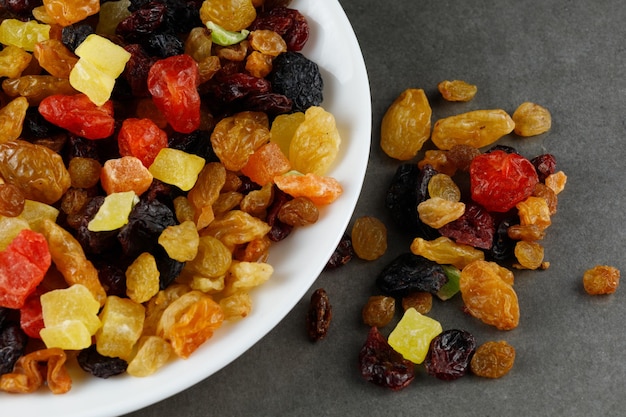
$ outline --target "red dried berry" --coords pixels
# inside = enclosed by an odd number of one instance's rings
[[[46,120],[55,125],[66,129],[72,133],[88,139],[101,139],[109,137],[113,134],[115,125],[113,105],[113,101],[107,101],[103,106],[97,106],[85,94],[77,94],[72,96],[60,95],[54,95],[44,98],[39,105],[39,112]]]
[[[531,195],[535,186],[538,182],[538,176],[534,166],[528,159],[516,153],[507,153],[501,150],[497,150],[492,152],[479,155],[472,160],[470,167],[470,179],[471,195],[473,200],[492,212],[506,212]]]
[[[157,107],[164,115],[171,127],[176,131],[182,133],[190,133],[198,128],[200,124],[200,97],[197,89],[199,82],[199,75],[198,66],[191,56],[184,54],[172,56],[158,61],[150,68],[148,76],[148,88]]]

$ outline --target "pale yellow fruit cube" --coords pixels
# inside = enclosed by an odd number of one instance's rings
[[[122,47],[103,37],[95,34],[91,34],[75,49],[75,54],[84,60],[90,63],[103,73],[114,79],[116,79],[124,70],[126,64],[132,55]]]
[[[145,316],[145,309],[142,305],[131,300],[122,298],[115,296],[109,296],[99,316],[103,326],[96,332],[96,346],[98,353],[105,356],[112,357],[117,357],[127,360],[132,356],[134,346],[138,340],[142,333]]]
[[[40,336],[45,344],[47,348],[60,348],[66,350],[81,350],[90,346],[92,341],[90,332],[82,321],[78,320],[67,320],[59,324],[52,326],[43,328],[40,332]]]

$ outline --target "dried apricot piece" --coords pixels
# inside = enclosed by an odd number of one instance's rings
[[[310,173],[302,175],[286,173],[288,174],[274,177],[274,181],[277,187],[293,197],[307,197],[315,204],[319,206],[330,204],[338,198],[343,192],[343,188],[337,180],[331,177],[326,177],[320,176]]]
[[[245,165],[241,168],[241,172],[248,177],[254,182],[262,186],[272,182],[274,177],[280,175],[284,174],[291,169],[291,165],[288,159],[275,142],[270,142],[263,145],[254,152],[248,159]]]
[[[387,110],[382,120],[380,146],[388,156],[400,160],[407,160],[413,158],[430,136],[432,111],[424,90],[420,89],[407,89],[395,100]]]

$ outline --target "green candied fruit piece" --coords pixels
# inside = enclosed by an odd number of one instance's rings
[[[149,168],[149,170],[154,178],[171,185],[175,185],[183,191],[187,191],[191,189],[196,182],[199,174],[205,164],[205,160],[196,155],[172,148],[162,148]]]
[[[15,19],[5,19],[0,25],[0,43],[7,45],[11,45],[19,47],[32,53],[36,44],[42,41],[49,39],[50,26],[46,24],[40,24],[33,20],[25,22]]]
[[[461,271],[457,268],[451,265],[441,265],[448,279],[448,282],[440,288],[440,290],[436,293],[437,297],[443,301],[450,299],[460,291],[460,285],[459,287],[460,277]]]
[[[439,322],[418,312],[414,308],[410,308],[405,311],[403,316],[389,336],[388,341],[389,345],[406,359],[416,364],[421,364],[424,360],[428,352],[431,341],[443,331],[442,327]]]
[[[133,207],[139,200],[134,191],[127,191],[125,192],[113,193],[105,197],[104,201],[95,216],[88,224],[88,230],[95,232],[102,231],[109,231],[118,229],[128,223],[128,219]]]
[[[245,29],[240,32],[229,31],[225,29],[211,21],[206,22],[207,27],[211,32],[212,41],[216,44],[223,46],[228,46],[236,44],[246,39],[249,34],[249,31]]]

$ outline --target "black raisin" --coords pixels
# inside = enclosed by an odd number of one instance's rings
[[[376,284],[383,294],[395,297],[402,297],[414,292],[429,292],[435,294],[449,281],[444,271],[442,266],[421,256],[408,252],[398,256],[386,266],[383,269],[376,279]]]
[[[327,262],[324,270],[329,270],[337,268],[346,264],[353,258],[355,254],[352,246],[352,242],[351,238],[348,234],[344,234],[341,239],[335,250]]]
[[[155,199],[149,202],[142,199],[138,204],[134,206],[129,216],[128,223],[122,227],[117,235],[117,239],[121,244],[125,255],[129,257],[135,257],[144,252],[150,252],[156,244],[159,235],[166,227],[176,225],[174,214],[169,207]]]
[[[167,33],[161,33],[157,32],[150,35],[142,44],[148,53],[159,58],[165,58],[185,53],[184,52],[184,44],[175,34]]]
[[[511,217],[506,217],[499,222],[495,230],[493,243],[491,249],[486,253],[490,258],[496,261],[503,261],[511,259],[514,253],[514,249],[516,242],[508,236],[508,230],[512,225],[519,224],[519,219],[516,215]]]
[[[24,355],[28,338],[18,324],[10,324],[0,329],[0,375],[12,372],[15,364],[20,357]]]
[[[177,261],[169,257],[161,245],[157,245],[152,252],[152,254],[155,258],[159,275],[160,289],[162,290],[167,288],[180,274],[186,263]]]
[[[409,385],[415,378],[415,366],[411,361],[404,359],[402,355],[394,350],[380,333],[376,327],[371,327],[367,339],[359,353],[359,365],[361,374],[366,380],[378,385],[397,391],[402,389]]]
[[[62,29],[62,43],[69,49],[73,52],[89,35],[95,33],[94,29],[91,25],[87,24],[75,24],[77,25],[67,26]]]
[[[293,110],[305,112],[309,107],[320,105],[323,100],[323,89],[324,83],[317,64],[311,61],[303,55],[297,52],[288,51],[275,58],[273,62],[273,69],[270,79],[274,93],[282,94],[293,101]]]
[[[471,333],[461,330],[454,329],[444,331],[432,340],[424,364],[428,374],[434,376],[439,379],[448,381],[457,379],[463,376],[468,372],[471,358],[476,349],[476,342],[475,338]]]
[[[83,350],[78,354],[77,359],[79,366],[85,371],[97,377],[106,379],[107,378],[124,373],[128,367],[128,363],[124,360],[120,358],[115,358],[104,356],[97,352],[95,345],[93,345],[88,348]]]

